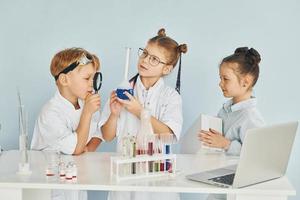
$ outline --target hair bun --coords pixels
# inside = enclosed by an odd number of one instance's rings
[[[246,61],[251,65],[258,65],[261,60],[260,54],[253,48],[244,47],[240,47],[235,50],[234,54],[244,54],[245,56]]]
[[[247,50],[248,52],[248,47],[240,47],[236,49],[234,53],[235,54],[246,54]]]
[[[180,54],[181,53],[186,53],[188,49],[187,50],[187,45],[185,44],[180,44],[177,48]]]
[[[257,65],[260,63],[261,59],[261,57],[259,53],[254,48],[250,48],[246,53],[245,56],[247,60],[248,60],[250,64]]]
[[[166,35],[165,30],[166,29],[162,28],[158,31],[157,35],[158,33],[158,36],[165,37]]]

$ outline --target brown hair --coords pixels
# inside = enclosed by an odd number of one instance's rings
[[[149,40],[148,43],[154,43],[163,48],[166,50],[167,50],[167,59],[168,59],[167,63],[174,66],[175,67],[180,57],[181,53],[186,53],[187,51],[187,46],[186,44],[182,44],[180,45],[174,40],[166,35],[165,30],[166,29],[162,28],[158,31],[157,35]]]
[[[166,35],[165,30],[166,29],[162,28],[158,31],[157,35],[149,40],[148,43],[152,43],[156,44],[160,47],[164,48],[166,51],[168,55],[167,56],[167,60],[168,58],[167,64],[171,65],[175,68],[176,65],[179,59],[179,66],[177,75],[176,88],[175,88],[178,93],[180,94],[180,87],[181,83],[180,79],[181,73],[181,54],[187,52],[187,45],[185,44],[180,44],[180,45],[174,40]]]
[[[98,57],[95,55],[90,53],[86,50],[82,48],[74,48],[76,47],[72,48],[65,49],[59,52],[53,57],[51,62],[50,69],[52,76],[54,77],[71,64],[71,63],[75,62],[80,59],[83,55],[85,55],[92,58],[92,63],[95,69],[98,70],[100,66],[100,62]]]
[[[259,55],[258,51],[253,48],[244,47],[240,47],[235,50],[234,54],[231,55],[226,57],[222,60],[221,65],[224,63],[237,63],[239,68],[234,70],[239,74],[237,75],[251,75],[253,78],[252,87],[255,85],[259,77],[259,64],[261,60],[260,53]]]

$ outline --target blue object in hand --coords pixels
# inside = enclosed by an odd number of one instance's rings
[[[118,99],[119,98],[125,100],[129,100],[129,98],[123,93],[126,91],[132,95],[133,97],[133,89],[117,89],[116,91]]]

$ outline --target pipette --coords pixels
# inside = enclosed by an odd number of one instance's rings
[[[22,103],[20,90],[18,88],[17,92],[19,104],[19,126],[20,130],[19,141],[19,146],[20,156],[19,169],[18,174],[27,175],[31,174],[31,172],[28,160],[27,144],[28,140],[27,133],[27,117],[25,114],[24,110],[24,106]]]

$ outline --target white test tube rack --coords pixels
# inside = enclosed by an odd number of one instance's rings
[[[112,156],[111,159],[110,172],[111,178],[115,179],[117,182],[125,180],[140,179],[142,178],[159,177],[165,176],[170,177],[174,177],[176,174],[176,154],[155,154],[151,155],[145,154],[141,154],[143,155],[137,155],[134,157],[116,156]],[[166,160],[171,163],[171,170],[166,170],[160,171],[152,170],[150,173],[149,166],[149,162],[153,161],[154,162],[160,161],[164,162],[164,165],[166,165]],[[131,169],[133,162],[137,165],[143,163],[144,163],[145,169],[143,173],[139,172],[134,173],[136,174],[130,173],[123,173],[122,167],[125,167],[129,165]],[[131,170],[126,171],[131,173]],[[160,170],[160,165],[159,168]]]

